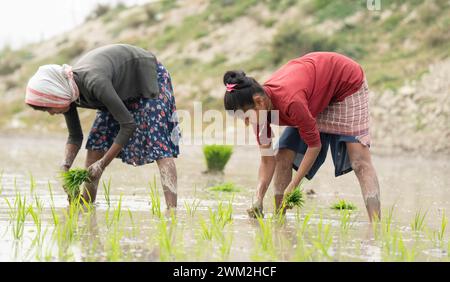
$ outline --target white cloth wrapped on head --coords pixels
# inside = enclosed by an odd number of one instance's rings
[[[32,76],[27,85],[25,103],[36,106],[45,107],[63,108],[69,105],[79,97],[79,91],[73,77],[72,67],[66,64],[62,65],[51,64],[41,66],[36,73]]]

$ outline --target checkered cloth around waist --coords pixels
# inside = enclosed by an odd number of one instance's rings
[[[317,116],[316,120],[320,132],[350,136],[354,136],[363,143],[368,144],[370,143],[369,130],[369,91],[367,81],[365,80],[358,91],[342,100],[344,101],[331,103],[324,111]]]

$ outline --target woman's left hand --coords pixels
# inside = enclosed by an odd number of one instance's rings
[[[289,193],[293,192],[296,187],[296,185],[293,185],[292,181],[287,187],[284,192],[284,199]]]
[[[93,182],[101,177],[102,174],[105,167],[103,159],[100,159],[88,167],[89,177],[91,182]]]

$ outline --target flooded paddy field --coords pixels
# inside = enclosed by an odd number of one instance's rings
[[[259,157],[257,147],[237,146],[223,174],[207,174],[201,146],[181,146],[181,156],[176,160],[178,172],[178,207],[174,213],[167,213],[156,164],[139,167],[132,167],[115,160],[104,173],[95,204],[87,207],[74,204],[70,205],[57,177],[57,169],[63,155],[65,140],[60,138],[32,138],[0,136],[0,261],[450,261],[449,229],[447,224],[450,213],[450,165],[447,157],[426,158],[403,156],[374,156],[373,160],[379,177],[381,192],[382,217],[380,222],[369,224],[359,185],[353,172],[335,179],[330,157],[313,180],[304,184],[304,190],[314,189],[315,194],[305,196],[304,208],[289,210],[284,218],[273,214],[273,189],[269,188],[264,205],[266,216],[262,219],[249,219],[245,210],[251,205],[256,184]],[[231,181],[240,190],[232,193],[210,191],[209,187]],[[352,211],[330,209],[331,205],[341,199],[354,203],[358,209]],[[73,167],[81,167],[86,154],[82,149]]]

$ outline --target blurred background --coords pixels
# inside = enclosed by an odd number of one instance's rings
[[[50,0],[32,1],[16,0],[3,3],[0,16],[0,136],[40,136],[65,135],[66,128],[63,116],[53,117],[26,107],[23,102],[26,82],[40,65],[51,63],[61,64],[66,63],[72,64],[84,53],[96,47],[112,43],[128,43],[150,50],[165,64],[172,76],[178,108],[192,110],[194,100],[203,102],[203,109],[222,109],[223,73],[229,69],[242,69],[261,82],[288,60],[311,51],[336,51],[351,57],[363,66],[371,91],[371,113],[374,150],[379,153],[403,152],[428,155],[433,154],[450,153],[450,108],[450,0],[381,1],[380,9],[369,9],[366,0],[256,0],[126,1]],[[81,110],[81,119],[86,133],[95,115],[95,111]]]

